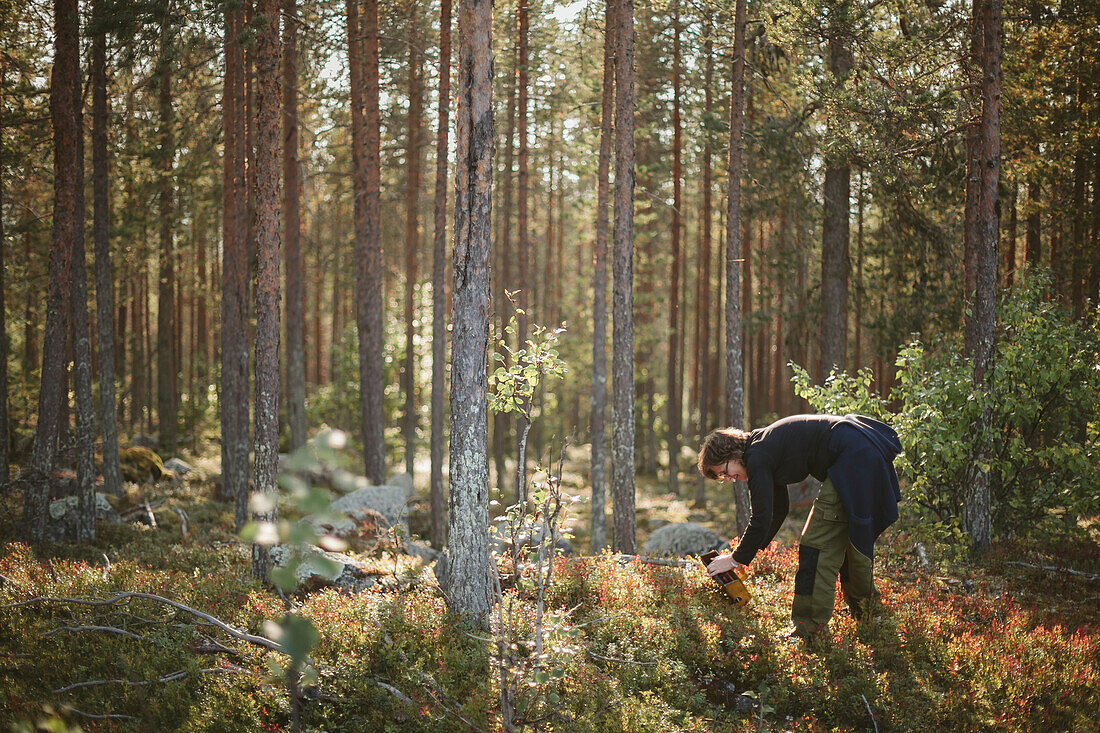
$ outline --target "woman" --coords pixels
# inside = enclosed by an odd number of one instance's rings
[[[792,613],[793,635],[808,639],[826,627],[832,614],[838,573],[847,604],[856,617],[866,614],[875,591],[872,578],[874,541],[897,517],[900,492],[892,460],[902,449],[896,433],[888,425],[872,418],[853,414],[844,416],[822,415],[794,415],[749,433],[732,427],[710,432],[699,452],[698,468],[705,477],[720,481],[748,481],[751,511],[748,526],[731,555],[721,555],[707,569],[712,576],[732,569],[743,573],[757,553],[773,539],[789,510],[787,486],[811,475],[823,483],[801,534]]]

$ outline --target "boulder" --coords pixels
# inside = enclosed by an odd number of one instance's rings
[[[356,520],[365,518],[371,510],[381,515],[390,527],[399,524],[407,528],[405,517],[407,512],[408,494],[404,487],[383,485],[384,486],[367,486],[340,497],[331,503],[331,508],[334,512],[343,513]]]
[[[644,555],[685,557],[691,555],[699,556],[708,551],[724,548],[728,542],[711,530],[692,522],[667,524],[651,534],[643,549]]]
[[[46,535],[49,540],[56,541],[75,537],[75,531],[79,498],[75,496],[69,496],[51,502],[48,508]],[[111,524],[121,524],[121,518],[109,501],[104,493],[96,492],[95,497],[96,518]]]
[[[174,457],[164,462],[163,467],[172,473],[175,478],[180,479],[194,470],[192,466],[178,457]]]
[[[298,559],[295,573],[298,583],[299,589],[307,592],[330,586],[347,593],[357,593],[374,585],[377,581],[377,576],[364,570],[354,558],[340,553],[329,552],[312,545],[298,548],[296,552],[286,545],[275,545],[269,550],[274,566],[285,567],[294,559]]]
[[[429,563],[438,559],[441,553],[429,545],[418,541],[409,541],[405,543],[405,551],[410,555],[422,559],[425,563]]]
[[[405,489],[410,499],[416,496],[416,491],[414,485],[414,480],[411,474],[402,472],[392,475],[387,481],[387,486],[397,486]]]

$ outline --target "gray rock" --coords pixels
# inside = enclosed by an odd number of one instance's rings
[[[173,457],[164,462],[164,468],[172,472],[175,477],[179,479],[190,473],[194,470],[191,465],[179,458]]]
[[[409,498],[416,497],[416,492],[414,484],[414,479],[411,474],[403,472],[392,475],[387,481],[387,485],[401,487],[405,489]]]
[[[692,522],[670,524],[660,528],[651,534],[644,547],[643,554],[647,555],[685,557],[691,555],[701,555],[710,550],[719,549],[727,545],[727,541],[711,530]]]
[[[46,532],[47,539],[54,541],[74,538],[76,534],[77,511],[79,500],[78,496],[70,496],[51,502],[48,508],[48,514]],[[100,492],[95,492],[96,519],[113,524],[121,524],[121,518],[107,499],[106,495]]]
[[[332,502],[331,508],[334,512],[346,514],[353,518],[358,519],[365,517],[368,511],[378,512],[391,526],[399,524],[407,527],[405,518],[407,513],[408,494],[405,488],[398,486],[368,486],[345,495]]]
[[[438,559],[440,555],[439,551],[424,543],[413,541],[409,541],[405,543],[405,551],[410,555],[418,557],[427,562],[431,562]]]
[[[359,565],[355,559],[343,554],[326,551],[318,547],[310,545],[295,550],[286,545],[276,545],[271,548],[270,553],[275,566],[284,567],[296,560],[295,575],[300,589],[308,592],[324,587],[330,586],[347,593],[357,593],[374,585],[377,581],[377,576],[369,574]]]

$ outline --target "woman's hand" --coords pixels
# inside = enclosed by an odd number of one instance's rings
[[[707,572],[712,578],[719,574],[733,570],[737,575],[741,576],[748,570],[748,566],[737,562],[730,553],[725,553],[713,559],[707,567]]]

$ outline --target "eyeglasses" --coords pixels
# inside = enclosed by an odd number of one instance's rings
[[[716,480],[721,483],[727,482],[733,480],[729,473],[729,464],[730,460],[727,460],[723,466],[723,471],[716,475]]]

